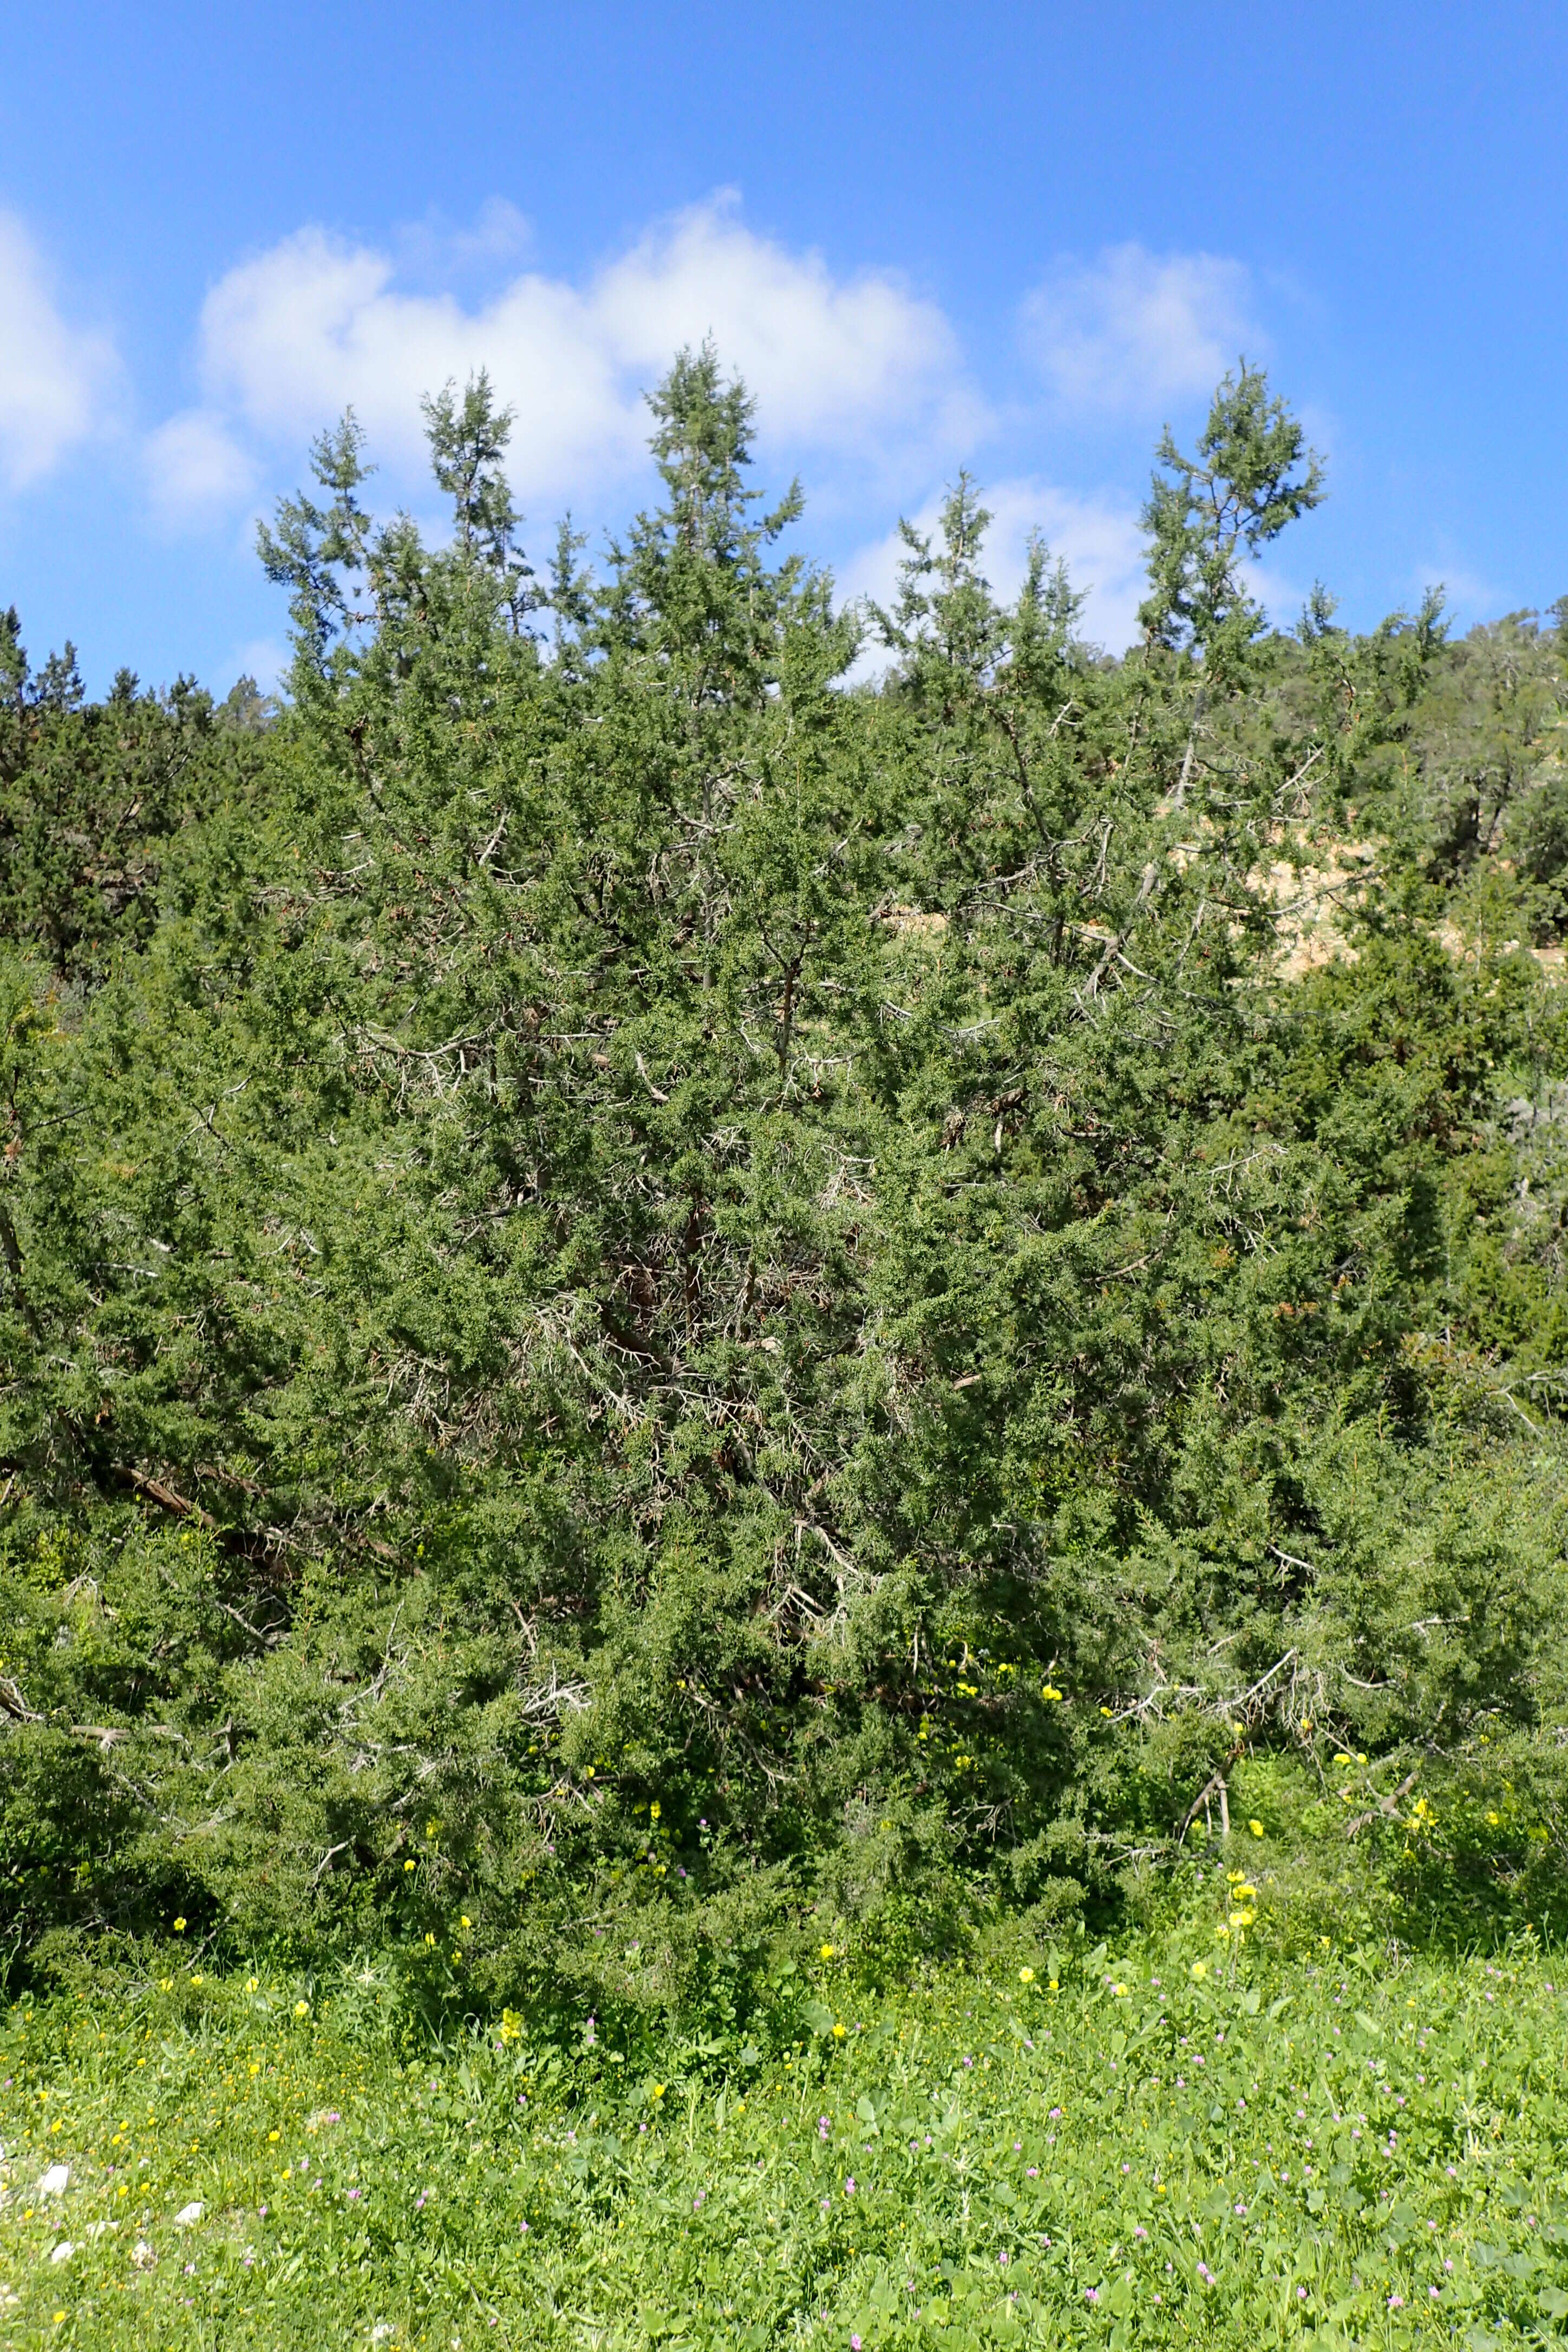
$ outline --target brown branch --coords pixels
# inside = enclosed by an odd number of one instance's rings
[[[1200,1810],[1205,1809],[1209,1800],[1217,1794],[1225,1801],[1227,1797],[1226,1785],[1222,1772],[1215,1771],[1196,1795],[1178,1826],[1175,1832],[1178,1842],[1184,1839]],[[1226,1813],[1227,1819],[1228,1810],[1226,1801]]]
[[[1152,862],[1145,866],[1131,910],[1121,930],[1107,941],[1098,964],[1086,983],[1087,995],[1092,1000],[1098,993],[1100,982],[1110,965],[1121,953],[1136,925],[1137,919],[1154,890],[1157,879],[1157,866]]]
[[[1357,1816],[1347,1824],[1345,1832],[1347,1839],[1354,1838],[1363,1828],[1371,1824],[1381,1817],[1396,1818],[1398,1804],[1409,1792],[1418,1777],[1418,1767],[1412,1770],[1394,1792],[1378,1800],[1374,1808]]]

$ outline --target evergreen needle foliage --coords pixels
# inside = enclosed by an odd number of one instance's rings
[[[1453,1935],[1556,1914],[1563,1868],[1563,1221],[1568,1196],[1568,1034],[1555,969],[1568,904],[1563,640],[1532,614],[1449,642],[1437,600],[1352,638],[1318,591],[1294,635],[1266,633],[1238,566],[1321,494],[1321,468],[1257,370],[1226,380],[1194,458],[1161,445],[1143,646],[1109,660],[1081,639],[1079,598],[1041,546],[1009,606],[985,583],[983,507],[963,480],[886,614],[838,609],[827,577],[781,547],[800,493],[765,510],[750,485],[752,404],[709,349],[682,355],[651,402],[662,497],[590,572],[569,521],[542,583],[502,472],[509,425],[485,377],[426,406],[449,543],[373,517],[352,415],[259,541],[296,628],[288,703],[117,687],[89,708],[68,653],[32,677],[12,614],[0,631],[0,1902],[19,1969],[184,1932],[218,1953],[384,1948],[436,1997],[744,2011],[752,1954],[816,1905],[885,1952],[955,1941],[1009,1907],[1061,1928],[1140,1904],[1172,1857],[1255,1819],[1288,1850],[1300,1907]],[[888,657],[879,684],[847,682],[868,637]]]

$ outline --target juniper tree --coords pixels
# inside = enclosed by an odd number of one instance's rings
[[[1562,1013],[1518,940],[1563,876],[1549,740],[1557,637],[1517,624],[1466,654],[1428,624],[1257,641],[1242,565],[1320,488],[1289,420],[1251,370],[1221,389],[1196,459],[1165,456],[1148,648],[1115,661],[1077,642],[1073,590],[1040,551],[1010,607],[989,589],[975,487],[910,551],[889,677],[846,688],[857,625],[779,538],[799,506],[754,495],[750,400],[708,350],[682,357],[652,402],[660,495],[593,581],[569,524],[557,551],[555,660],[518,626],[515,524],[489,386],[437,396],[427,421],[455,522],[445,545],[367,513],[353,420],[316,447],[317,491],[284,505],[262,551],[294,600],[293,703],[264,728],[192,692],[35,709],[6,629],[0,837],[8,946],[0,961],[0,1905],[28,1960],[186,1916],[223,1949],[383,1947],[417,1972],[466,1911],[464,2000],[689,2001],[725,2032],[759,1991],[745,1956],[813,1903],[845,1907],[879,1969],[1009,1903],[1046,1922],[1116,1916],[1215,1777],[1250,1773],[1321,1879],[1373,1885],[1318,1798],[1321,1733],[1451,1789],[1508,1778],[1553,1825],[1562,1799],[1561,1234],[1568,1205]],[[1339,912],[1351,956],[1289,981],[1264,889],[1283,802],[1325,853],[1352,805],[1380,863]],[[1430,1864],[1392,1824],[1380,1899],[1404,1934],[1434,1888],[1465,1930],[1514,1896],[1539,1921],[1562,1896],[1561,1850],[1490,1839]],[[1426,812],[1459,729],[1448,691],[1508,734],[1509,799],[1467,866],[1433,859]],[[155,878],[73,944],[81,807],[162,824]],[[1219,681],[1204,727],[1224,792],[1173,814],[1168,786],[1199,680]]]
[[[1302,427],[1281,399],[1270,396],[1266,373],[1243,362],[1217,388],[1194,457],[1184,457],[1167,425],[1158,446],[1159,466],[1142,518],[1150,537],[1151,593],[1139,608],[1139,620],[1149,644],[1198,656],[1209,678],[1220,683],[1237,674],[1243,654],[1261,626],[1262,612],[1247,590],[1243,566],[1324,495],[1321,457],[1307,448]]]

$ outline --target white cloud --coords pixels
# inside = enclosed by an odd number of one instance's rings
[[[1122,651],[1137,637],[1136,609],[1146,591],[1144,535],[1134,509],[1108,497],[1080,496],[1032,478],[1016,478],[984,487],[982,502],[993,517],[983,552],[982,569],[1001,600],[1014,597],[1024,580],[1030,533],[1039,530],[1053,559],[1064,559],[1071,584],[1088,598],[1079,627],[1086,638],[1112,651]],[[907,551],[896,530],[865,549],[846,566],[838,587],[845,599],[867,594],[886,607],[895,594],[899,564]],[[922,533],[936,533],[942,499],[934,496],[911,519]]]
[[[1458,626],[1468,628],[1479,619],[1491,618],[1510,609],[1518,609],[1521,601],[1474,570],[1458,562],[1435,560],[1410,572],[1409,609],[1416,611],[1430,588],[1442,587],[1446,608]]]
[[[1074,411],[1151,412],[1163,402],[1208,393],[1244,350],[1253,358],[1265,349],[1265,338],[1250,313],[1251,280],[1246,267],[1232,259],[1203,253],[1158,257],[1134,242],[1106,249],[1091,266],[1065,261],[1052,271],[1022,308],[1025,339],[1058,400]]]
[[[289,646],[274,638],[253,638],[237,645],[226,666],[234,683],[242,677],[252,678],[263,695],[274,693],[289,667],[291,656]],[[224,666],[220,666],[219,676],[224,675]]]
[[[454,224],[435,208],[422,220],[405,225],[396,234],[395,247],[399,270],[435,282],[479,272],[493,272],[508,265],[517,266],[534,245],[533,227],[528,217],[506,199],[494,195],[485,201],[470,225]]]
[[[1024,542],[1031,524],[1037,522],[1054,555],[1064,558],[1072,584],[1088,594],[1081,626],[1084,635],[1111,651],[1121,652],[1138,637],[1136,609],[1148,592],[1146,538],[1134,506],[1026,484],[1005,486],[1011,498],[1007,509],[998,502],[999,517],[1009,512],[1018,549],[1017,570],[1022,576]]]
[[[57,308],[37,251],[16,215],[0,213],[0,472],[13,488],[22,488],[46,474],[72,445],[85,438],[102,420],[104,402],[114,374],[114,354],[107,338],[68,325]]]
[[[601,275],[589,297],[592,313],[621,365],[645,376],[664,367],[676,346],[697,343],[709,331],[753,391],[769,430],[810,443],[865,445],[885,432],[900,433],[937,407],[963,398],[954,338],[938,306],[914,297],[898,279],[870,272],[838,282],[819,255],[795,256],[744,229],[730,200],[692,209],[651,235]]]
[[[247,499],[256,478],[253,462],[216,415],[198,410],[177,415],[148,436],[142,451],[153,510],[164,523],[174,524],[216,509],[224,510]]]
[[[952,332],[940,309],[884,273],[837,278],[819,255],[795,253],[745,227],[731,197],[721,197],[663,222],[581,286],[535,271],[519,274],[476,309],[447,292],[407,291],[390,255],[307,228],[226,274],[206,299],[200,334],[203,417],[176,419],[153,458],[174,478],[217,483],[237,435],[289,452],[352,404],[369,435],[372,451],[396,474],[422,457],[419,396],[484,367],[516,416],[508,467],[521,498],[579,496],[640,466],[649,422],[641,396],[679,347],[712,332],[724,362],[745,377],[768,436],[879,466],[915,442],[973,437],[981,410],[965,384]]]

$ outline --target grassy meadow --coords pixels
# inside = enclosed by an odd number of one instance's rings
[[[0,2347],[542,2346],[872,2347],[1087,2343],[1500,2344],[1555,2339],[1568,2306],[1563,1989],[1530,1937],[1505,1954],[1458,1962],[1352,1949],[1275,1957],[1191,1921],[1118,1952],[1014,1954],[873,1993],[831,1947],[779,1991],[785,2027],[769,2045],[618,2047],[591,2021],[546,2042],[513,2013],[443,2032],[411,2021],[374,1969],[318,1984],[183,1970],[121,1999],[85,1992],[12,2008],[0,2038]],[[40,2183],[63,2164],[69,2184],[51,2194]]]

